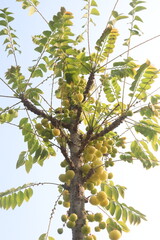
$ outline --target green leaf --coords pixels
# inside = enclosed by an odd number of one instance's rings
[[[30,201],[28,200],[32,197],[33,193],[33,190],[30,188],[26,188],[28,189],[25,189],[24,193],[24,197],[25,201]]]
[[[118,204],[116,207],[115,213],[115,217],[117,221],[121,218],[122,211],[120,206]]]
[[[96,16],[100,15],[99,11],[95,8],[92,8],[90,13],[93,15],[98,15]]]
[[[46,234],[42,234],[39,238],[38,240],[46,240]]]
[[[131,231],[130,230],[127,226],[123,221],[118,221],[118,222],[122,228],[122,231],[127,232]]]
[[[118,200],[119,194],[117,189],[114,185],[112,188],[112,200],[113,198],[116,202]]]
[[[22,151],[19,156],[18,160],[16,164],[16,168],[18,168],[23,165],[24,165],[25,161],[25,159],[26,151]]]
[[[112,11],[112,16],[115,18],[117,18],[119,15],[117,11]]]
[[[43,51],[43,46],[39,46],[34,49],[34,50],[40,53]]]
[[[142,64],[139,69],[138,69],[136,74],[134,78],[135,80],[132,84],[130,88],[131,91],[135,91],[138,83],[139,83],[140,80],[145,70],[149,65],[147,61],[146,63]]]
[[[108,205],[107,210],[108,208],[112,216],[114,215],[116,208],[116,203],[115,205],[114,201],[110,201],[109,206]]]
[[[11,197],[11,208],[14,209],[17,205],[17,194],[15,193],[13,193]]]
[[[142,6],[138,6],[133,10],[136,12],[138,12],[146,9],[147,8]]]
[[[7,26],[7,22],[3,20],[0,20],[0,25],[3,26]]]
[[[126,222],[128,218],[128,214],[126,208],[125,209],[122,205],[122,218],[123,222]]]
[[[17,194],[16,198],[17,204],[19,207],[20,207],[24,200],[24,193],[21,191],[20,190]]]
[[[91,2],[91,6],[98,6],[95,0],[92,0]]]
[[[33,163],[33,159],[31,155],[29,155],[28,158],[29,159],[25,161],[25,168],[27,173],[29,173],[32,167]]]
[[[118,16],[116,19],[116,21],[128,18],[128,16]]]

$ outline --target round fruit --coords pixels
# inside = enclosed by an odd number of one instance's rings
[[[109,173],[108,175],[108,179],[112,179],[113,177],[113,173]]]
[[[93,196],[90,197],[90,200],[89,200],[92,205],[98,205],[99,203],[99,201],[97,197],[93,195]]]
[[[94,216],[95,221],[100,222],[102,221],[103,217],[102,213],[96,213]]]
[[[103,181],[107,180],[108,176],[108,173],[104,170],[99,177],[101,181]]]
[[[60,174],[59,176],[59,180],[62,182],[66,182],[67,179],[65,174]]]
[[[57,231],[60,235],[61,234],[63,233],[63,228],[58,228]]]
[[[94,220],[94,214],[89,214],[88,216],[87,214],[87,218],[89,222],[93,222]]]
[[[91,190],[92,195],[93,194],[96,194],[97,193],[97,189],[95,188]]]
[[[86,235],[90,233],[91,229],[90,230],[90,226],[87,225],[83,225],[81,229],[81,232]]]
[[[112,230],[109,234],[109,238],[112,240],[118,240],[121,236],[121,232],[120,231],[115,229],[116,230]]]
[[[75,222],[78,218],[76,214],[74,213],[73,213],[69,216],[69,220],[73,222]]]
[[[90,164],[86,163],[81,167],[82,172],[86,174],[87,173],[88,173],[91,168]]]
[[[87,189],[89,190],[93,190],[95,185],[93,184],[95,183],[89,183],[91,182],[87,183]]]
[[[64,207],[69,208],[70,206],[70,202],[64,201],[63,204]]]
[[[95,239],[91,236],[93,235],[90,235],[86,237],[85,236],[84,240],[93,240]]]
[[[100,202],[100,206],[105,207],[107,207],[109,204],[109,200],[107,199],[103,200],[105,201]]]
[[[36,129],[38,130],[42,130],[43,128],[41,123],[37,123],[35,126]]]
[[[66,167],[68,164],[66,160],[63,160],[60,164],[61,167]]]
[[[74,178],[75,174],[76,173],[72,170],[68,170],[65,175],[66,175],[67,180],[70,180]]]
[[[66,222],[68,218],[67,215],[62,215],[61,218],[62,221],[65,222]]]
[[[95,232],[100,232],[100,230],[101,230],[99,226],[97,226],[94,228]]]
[[[97,198],[100,202],[104,201],[107,197],[106,193],[103,191],[101,191],[97,193]]]
[[[108,148],[104,146],[103,145],[100,149],[100,151],[103,153],[101,154],[106,154],[108,152]]]
[[[88,146],[86,149],[87,153],[92,154],[94,154],[96,150],[97,149],[93,146]]]
[[[84,98],[83,94],[79,93],[77,93],[75,97],[77,101],[82,102]]]
[[[67,227],[70,228],[76,227],[75,226],[75,222],[74,221],[70,221],[70,219],[67,223]]]
[[[99,225],[100,229],[105,229],[106,227],[106,223],[104,222],[100,222]]]
[[[52,131],[53,135],[55,136],[59,136],[60,134],[60,130],[56,128],[55,127]]]
[[[97,158],[98,156],[98,158],[102,157],[102,154],[100,150],[97,150],[95,154]]]

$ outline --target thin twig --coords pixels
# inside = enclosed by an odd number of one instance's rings
[[[49,233],[51,225],[52,219],[56,209],[56,207],[60,198],[61,198],[62,194],[62,192],[58,197],[54,204],[54,206],[51,212],[51,213],[50,217],[47,231],[45,236],[45,240],[49,239],[48,238]]]

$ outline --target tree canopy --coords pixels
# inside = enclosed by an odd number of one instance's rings
[[[60,173],[53,169],[58,178],[56,182],[25,183],[24,185],[12,188],[0,193],[0,207],[6,210],[16,208],[29,201],[33,194],[33,188],[42,185],[53,185],[58,188],[59,195],[55,200],[46,231],[39,236],[39,240],[51,240],[59,238],[50,235],[52,219],[56,211],[60,209],[64,212],[60,217],[59,227],[55,230],[55,234],[65,234],[65,229],[70,229],[73,240],[92,240],[99,239],[98,232],[106,231],[106,239],[117,240],[122,236],[124,232],[128,232],[130,224],[138,224],[147,218],[144,214],[124,202],[126,187],[114,183],[114,178],[112,170],[117,162],[125,162],[131,164],[138,160],[146,170],[160,165],[156,156],[160,143],[159,135],[160,131],[159,120],[160,108],[159,103],[160,97],[158,93],[159,85],[159,69],[147,59],[143,62],[139,62],[132,57],[132,49],[139,49],[141,45],[154,40],[160,36],[156,35],[135,45],[131,45],[134,38],[141,38],[143,21],[141,14],[146,8],[144,1],[132,0],[128,3],[128,13],[124,14],[118,11],[118,0],[114,4],[103,30],[98,38],[92,41],[91,27],[95,25],[100,13],[97,0],[83,0],[82,17],[84,21],[79,34],[74,34],[74,14],[63,7],[50,20],[46,19],[39,9],[40,2],[36,0],[17,0],[23,8],[29,10],[29,15],[37,14],[46,27],[41,33],[32,36],[32,40],[36,57],[33,61],[32,67],[18,61],[18,55],[22,54],[17,33],[14,28],[14,21],[16,17],[8,7],[0,9],[0,37],[3,43],[5,53],[12,62],[0,79],[1,83],[8,89],[7,94],[3,91],[0,97],[7,99],[0,106],[0,119],[1,127],[8,124],[16,127],[22,134],[26,148],[21,151],[16,163],[16,168],[24,167],[28,174],[37,164],[43,167],[48,159],[59,162],[61,169]],[[118,28],[123,23],[128,37],[122,35]],[[58,151],[61,155],[61,159],[56,158]],[[7,100],[11,99],[9,105]]]

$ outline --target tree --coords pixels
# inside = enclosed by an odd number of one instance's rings
[[[71,30],[73,14],[62,7],[58,13],[48,22],[37,8],[39,2],[35,0],[30,1],[16,0],[21,3],[24,9],[29,8],[29,14],[38,13],[47,24],[47,28],[39,35],[35,35],[32,40],[36,46],[35,50],[39,55],[33,66],[28,68],[28,76],[23,75],[17,60],[17,55],[20,51],[16,34],[12,26],[13,15],[8,8],[1,9],[0,17],[1,35],[4,39],[5,51],[14,58],[14,62],[5,73],[5,78],[0,78],[3,83],[11,90],[14,101],[13,105],[1,107],[0,124],[13,124],[20,111],[20,118],[17,127],[21,130],[28,149],[21,152],[17,161],[16,168],[24,166],[28,174],[34,164],[42,166],[48,158],[56,156],[56,148],[60,151],[64,159],[60,164],[63,169],[59,177],[59,182],[58,186],[60,195],[56,201],[51,215],[50,222],[58,205],[63,205],[64,213],[61,218],[63,226],[72,229],[72,240],[96,239],[95,232],[107,229],[109,239],[120,239],[123,231],[130,231],[125,223],[137,224],[146,219],[145,215],[120,201],[124,198],[125,186],[115,185],[112,180],[113,174],[108,172],[113,167],[115,162],[120,161],[131,163],[136,160],[141,161],[144,168],[148,169],[158,165],[158,160],[151,150],[157,151],[159,146],[159,101],[160,97],[152,87],[159,73],[158,69],[150,64],[149,60],[141,64],[136,62],[131,56],[131,50],[141,45],[131,47],[132,38],[141,35],[139,23],[143,21],[139,15],[145,9],[143,1],[131,0],[130,5],[130,10],[127,16],[116,11],[117,1],[100,37],[96,41],[94,51],[91,50],[90,37],[90,25],[94,23],[94,17],[99,15],[97,3],[93,0],[84,1],[84,13],[83,17],[86,21],[83,27],[85,32],[75,37]],[[31,198],[33,193],[33,186],[41,184],[31,183],[19,187],[10,189],[0,194],[0,206],[5,209],[15,208]],[[117,40],[119,33],[116,25],[119,20],[130,21],[128,38],[121,43],[127,48],[115,58],[116,47],[121,48]],[[48,239],[52,240],[48,231],[40,236],[39,240]],[[63,234],[63,228],[57,228],[59,234]],[[90,210],[88,203],[97,207]],[[103,216],[103,212],[107,213],[107,218]],[[37,78],[39,83],[34,83]],[[84,47],[86,43],[88,48]]]

